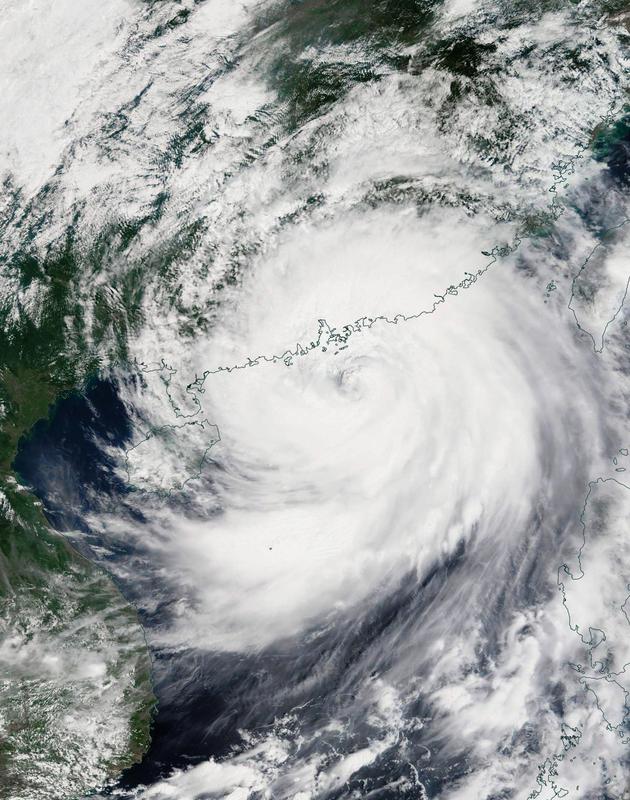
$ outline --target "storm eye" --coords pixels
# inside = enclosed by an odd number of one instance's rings
[[[358,387],[359,379],[357,367],[348,367],[336,371],[333,376],[333,379],[338,389],[344,393],[356,393]]]
[[[371,363],[369,359],[358,356],[344,363],[334,364],[328,377],[336,396],[345,401],[355,402],[367,397],[371,384],[378,380],[379,369],[377,364]]]
[[[630,798],[628,758],[630,739],[630,481],[630,327],[630,0],[488,0],[206,0],[39,2],[4,1],[0,34],[0,800],[117,796],[120,800],[426,798],[444,800]]]

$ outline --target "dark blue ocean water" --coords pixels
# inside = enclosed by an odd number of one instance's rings
[[[345,718],[347,727],[342,737],[328,743],[318,734],[312,737],[313,755],[318,748],[353,749],[366,745],[372,733],[354,709],[355,694],[364,681],[387,671],[398,647],[404,647],[408,635],[428,616],[454,574],[465,565],[464,549],[425,577],[421,584],[410,578],[402,582],[399,590],[354,618],[318,631],[309,631],[306,638],[284,642],[256,653],[239,654],[151,648],[154,687],[158,702],[150,747],[142,762],[125,773],[119,786],[126,789],[156,781],[178,767],[182,768],[211,757],[222,758],[242,744],[239,730],[269,731],[277,718],[299,707],[299,729],[306,741],[332,718]],[[38,422],[21,442],[13,467],[43,502],[50,524],[60,531],[78,530],[85,532],[83,551],[107,569],[116,560],[134,557],[131,547],[97,540],[86,519],[112,507],[135,524],[144,524],[137,496],[124,482],[104,448],[125,448],[132,434],[129,415],[113,381],[95,380],[83,391],[66,395],[52,408],[48,419]],[[378,798],[401,797],[400,791],[386,788],[392,781],[408,779],[409,763],[394,750],[360,773],[355,790],[372,789]],[[168,602],[147,612],[142,609],[148,584],[132,577],[116,581],[124,595],[139,609],[139,616],[151,642],[151,627],[160,623],[160,614],[168,614]],[[427,788],[437,789],[447,779],[466,773],[466,758],[452,756],[432,765],[423,779]],[[420,764],[427,751],[423,729],[406,741],[411,754],[415,749]],[[428,717],[430,712],[420,696],[407,712],[414,717]],[[111,553],[104,561],[89,548],[96,541]]]
[[[106,544],[111,553],[108,560],[132,556],[131,549],[96,540],[87,521],[88,516],[113,503],[136,524],[143,522],[142,513],[133,501],[134,493],[116,472],[115,463],[107,454],[104,446],[123,449],[129,443],[132,431],[127,409],[119,397],[115,381],[94,379],[83,392],[72,392],[62,397],[51,409],[47,419],[40,420],[20,442],[13,467],[20,477],[43,502],[45,514],[52,527],[61,532],[82,530],[86,539],[72,537],[73,544],[86,555],[97,561],[90,544]],[[174,768],[227,752],[241,738],[225,722],[229,684],[238,681],[233,668],[216,657],[213,665],[201,663],[208,660],[196,652],[174,653],[152,650],[154,688],[158,699],[158,709],[153,722],[151,747],[142,764],[131,769],[122,782],[127,786],[149,783]],[[116,580],[117,585],[132,604],[139,600],[133,583]],[[141,621],[146,628],[158,623],[159,609],[150,618],[140,610]],[[225,723],[213,729],[213,720],[222,717]],[[107,568],[108,563],[98,559],[99,563]],[[209,669],[214,678],[207,680]]]
[[[48,418],[38,421],[27,435],[20,440],[12,467],[45,503],[47,517],[56,529],[65,530],[84,527],[84,514],[94,494],[127,494],[127,487],[114,473],[114,464],[105,454],[103,444],[122,448],[131,436],[131,426],[125,406],[119,399],[115,384],[111,381],[94,380],[83,393],[75,392],[65,395],[52,407]]]

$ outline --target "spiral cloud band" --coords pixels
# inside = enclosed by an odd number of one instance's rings
[[[296,635],[334,613],[348,613],[369,598],[391,590],[409,572],[421,576],[462,547],[489,561],[488,569],[506,570],[532,523],[532,513],[543,491],[554,504],[583,477],[583,458],[601,452],[603,434],[593,422],[592,408],[600,402],[597,389],[577,366],[584,355],[576,346],[572,327],[550,317],[543,326],[525,279],[513,275],[505,265],[418,318],[401,318],[429,305],[447,279],[463,278],[459,254],[481,252],[474,227],[456,215],[412,221],[393,214],[374,214],[337,230],[298,232],[260,263],[236,297],[237,309],[209,343],[198,346],[199,367],[244,362],[257,345],[270,353],[283,353],[283,342],[302,350],[287,367],[283,360],[206,375],[199,415],[214,420],[222,439],[211,451],[218,515],[209,520],[178,523],[170,560],[199,591],[193,611],[185,617],[209,647],[236,648],[265,646],[282,637]],[[357,327],[341,347],[324,343],[309,352],[304,347],[316,337],[318,320],[351,321],[386,317]],[[475,587],[470,586],[466,603],[474,603]],[[180,432],[195,438],[195,427]],[[306,235],[310,253],[302,255]]]
[[[537,253],[518,248],[497,259],[482,255],[483,241],[507,239],[511,228],[453,212],[418,216],[378,211],[294,230],[263,255],[225,303],[221,325],[191,350],[183,368],[194,379],[187,383],[165,362],[144,365],[141,383],[128,384],[129,404],[158,424],[128,452],[128,473],[144,503],[145,523],[129,528],[148,575],[168,575],[170,611],[149,634],[163,652],[206,651],[198,666],[203,672],[228,669],[222,658],[263,671],[276,715],[273,729],[233,760],[206,763],[153,786],[148,797],[179,797],[199,790],[226,797],[239,786],[274,797],[328,796],[337,781],[350,781],[393,758],[411,765],[424,752],[439,787],[446,773],[458,773],[465,752],[476,754],[478,794],[508,788],[527,798],[536,782],[536,761],[528,736],[535,735],[558,755],[565,735],[581,742],[568,709],[580,696],[565,697],[566,712],[556,711],[567,661],[579,657],[579,646],[560,602],[555,571],[578,552],[578,513],[591,472],[605,467],[619,394],[567,312],[543,301],[542,282],[521,266]],[[182,453],[193,452],[200,461],[189,464],[188,509],[173,503],[173,479],[182,474]],[[278,658],[289,672],[307,670],[294,689],[271,677]],[[398,779],[411,791],[428,791],[431,783],[408,768]],[[331,707],[312,709],[308,705],[342,679]],[[212,420],[217,434],[201,443],[197,419]],[[320,751],[334,731],[336,757]],[[234,712],[253,724],[257,713],[243,709]],[[339,660],[348,647],[353,654],[340,674]],[[361,630],[369,643],[351,643]]]
[[[6,74],[13,76],[0,97],[8,116],[23,97],[28,113],[0,134],[6,159],[0,298],[8,367],[0,363],[1,421],[9,417],[17,455],[0,484],[0,511],[11,532],[19,529],[27,483],[42,502],[30,510],[44,527],[42,511],[77,550],[72,555],[105,591],[80,608],[82,624],[101,619],[86,639],[68,600],[56,639],[28,580],[30,640],[17,622],[0,648],[2,664],[45,696],[53,673],[58,707],[42,724],[39,741],[67,742],[70,756],[52,765],[60,787],[81,780],[96,796],[138,800],[535,800],[621,800],[628,797],[630,738],[629,622],[628,333],[630,150],[627,8],[615,0],[539,3],[402,0],[119,1],[102,6],[87,0],[79,14],[69,2],[44,3],[49,24],[27,37],[19,4],[9,2]],[[67,790],[48,795],[50,764],[22,755],[36,788],[25,800],[66,800]],[[34,744],[1,716],[14,695],[0,687],[0,727],[24,755]],[[57,587],[90,585],[59,561]],[[70,30],[82,66],[58,63]],[[41,63],[42,80],[25,81],[12,64]],[[50,418],[22,432],[14,417],[25,410]],[[105,597],[114,598],[130,631],[120,631]],[[11,369],[38,395],[30,408]],[[71,708],[85,714],[101,698],[83,733]],[[73,658],[47,659],[59,640]],[[48,409],[49,393],[75,388]]]

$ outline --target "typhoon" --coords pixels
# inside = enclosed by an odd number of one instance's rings
[[[621,1],[332,0],[41,2],[37,6],[8,0],[1,23],[0,222],[0,797],[10,800],[220,800],[552,800],[621,800],[630,797],[630,341],[630,129],[628,59],[630,9]]]

